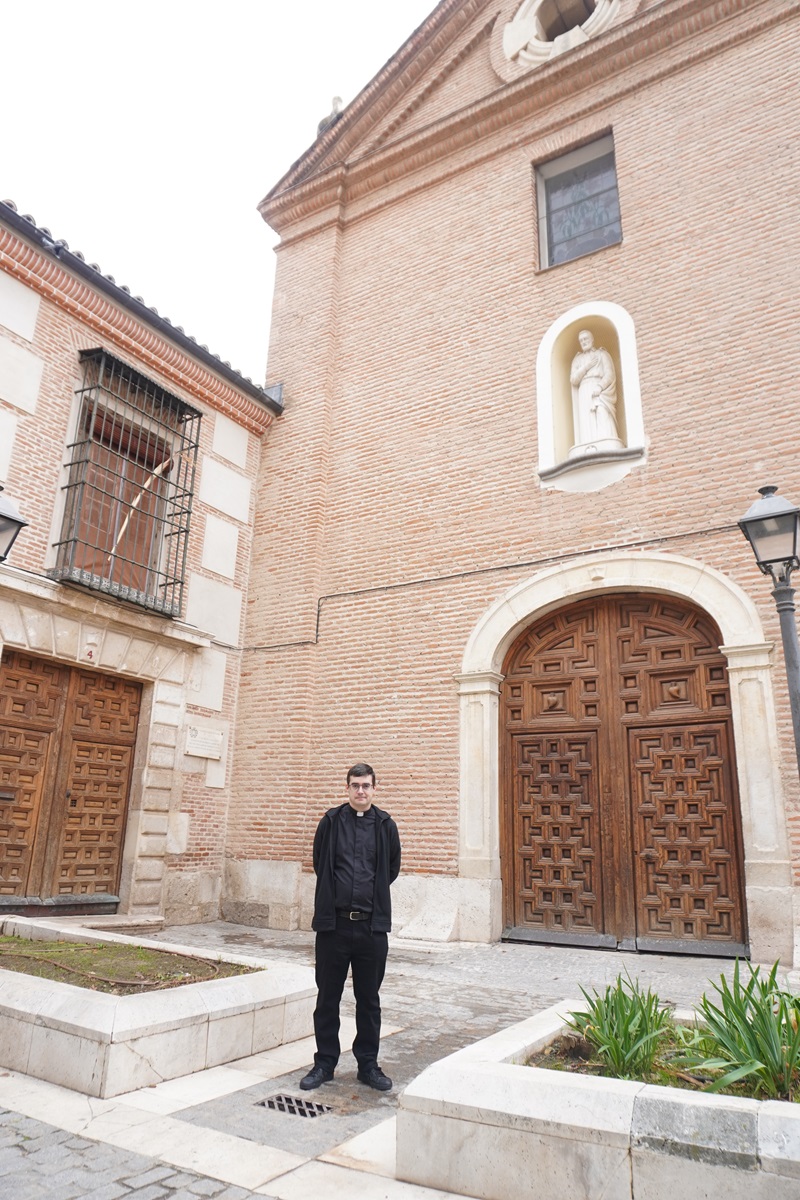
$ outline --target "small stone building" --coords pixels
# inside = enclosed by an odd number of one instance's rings
[[[253,528],[253,492],[267,432],[281,409],[279,393],[257,387],[8,203],[0,204],[0,480],[28,522],[0,573],[0,912],[126,914],[132,919],[206,920],[219,912],[227,813],[231,802],[231,754]]]
[[[402,828],[405,870],[394,890],[401,936],[537,941],[792,960],[800,863],[800,796],[777,619],[770,593],[736,524],[765,482],[800,500],[795,236],[799,4],[796,0],[445,0],[261,202],[263,217],[280,236],[268,376],[284,383],[286,412],[271,434],[258,478],[222,908],[226,916],[289,928],[310,923],[310,841],[321,811],[343,793],[345,767],[361,757],[377,767],[381,797]]]

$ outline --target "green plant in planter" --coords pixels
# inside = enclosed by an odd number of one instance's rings
[[[650,989],[643,993],[637,981],[618,975],[615,983],[607,986],[603,995],[594,990],[592,995],[580,987],[588,1006],[587,1012],[572,1012],[568,1014],[567,1024],[587,1040],[614,1078],[646,1077],[650,1074],[661,1043],[671,1028],[671,1013]]]
[[[777,981],[779,962],[775,963],[766,977],[761,974],[761,968],[746,964],[750,978],[743,982],[737,959],[731,983],[722,975],[720,984],[713,984],[718,998],[716,1003],[704,994],[696,1010],[701,1027],[684,1035],[684,1051],[677,1062],[709,1073],[724,1072],[706,1086],[705,1091],[716,1092],[748,1077],[758,1097],[792,1100],[800,1090],[800,997],[793,996],[780,988]]]

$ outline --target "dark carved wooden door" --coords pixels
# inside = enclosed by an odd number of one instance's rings
[[[141,690],[137,683],[91,671],[79,670],[7,650],[0,665],[0,906],[9,912],[18,899],[24,908],[35,907],[36,901],[57,899],[60,909],[74,910],[94,898],[116,895],[118,885]]]
[[[520,939],[664,951],[727,954],[746,953],[741,844],[726,666],[717,629],[705,613],[671,599],[622,595],[594,599],[548,615],[525,632],[508,653],[502,690],[504,738],[504,796],[502,830],[506,936]]]

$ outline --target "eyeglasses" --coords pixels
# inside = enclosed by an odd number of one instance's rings
[[[373,786],[371,782],[365,783],[359,783],[351,782],[349,786],[352,789],[358,791],[369,791]]]

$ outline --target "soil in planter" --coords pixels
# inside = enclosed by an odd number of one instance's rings
[[[4,936],[0,940],[0,968],[117,995],[129,995],[176,987],[186,984],[251,973],[258,969],[225,962],[212,961],[198,957],[119,943],[96,944],[59,941],[40,941]]]
[[[596,1055],[590,1043],[578,1035],[565,1033],[526,1061],[529,1066],[607,1078],[616,1078]],[[634,1076],[635,1081],[702,1092],[712,1080],[712,1075],[703,1076],[677,1066],[669,1059],[681,1052],[677,1037],[673,1034],[668,1034],[663,1042],[652,1073],[646,1077]],[[746,1079],[729,1087],[721,1089],[717,1094],[730,1095],[746,1098],[756,1098],[754,1089]]]

